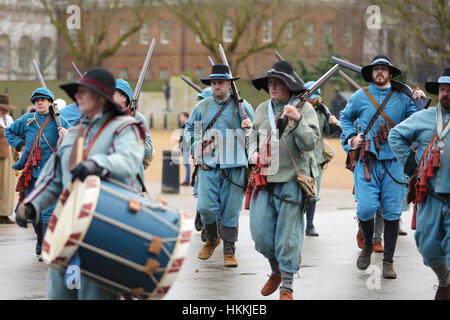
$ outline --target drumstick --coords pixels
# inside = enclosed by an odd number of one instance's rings
[[[78,138],[77,143],[76,165],[82,161],[83,160],[84,138],[81,134]],[[78,189],[79,179],[75,179],[74,184],[74,195],[75,203],[72,210],[72,226],[74,225],[75,221],[77,205],[78,201],[77,202],[77,197]]]

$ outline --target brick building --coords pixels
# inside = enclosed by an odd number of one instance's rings
[[[184,72],[195,74],[200,77],[207,76],[210,70],[207,58],[212,53],[206,48],[200,44],[195,34],[176,17],[167,12],[162,12],[157,16],[146,21],[140,30],[129,37],[115,54],[104,61],[103,66],[109,69],[118,77],[129,79],[137,79],[138,75],[146,54],[148,46],[152,38],[156,38],[157,43],[149,69],[149,77],[153,79],[166,79]],[[306,6],[303,2],[301,9],[305,11],[301,18],[286,26],[283,36],[287,46],[279,50],[284,58],[294,63],[300,59],[307,63],[316,64],[319,57],[337,54],[356,63],[362,63],[363,58],[364,18],[365,9],[352,1],[311,1]],[[242,78],[250,78],[260,76],[275,62],[274,49],[267,49],[252,55],[241,64],[236,75]],[[58,71],[60,79],[73,79],[75,75],[70,63],[73,59],[66,41],[59,35]],[[131,24],[132,14],[125,10],[119,14],[111,25],[105,40],[106,45],[113,43],[127,27]],[[262,26],[261,38],[262,42],[270,40],[283,20],[283,13],[278,11],[276,15],[268,15]],[[251,31],[245,33],[237,48],[233,57],[227,57],[232,62],[235,57],[244,51],[252,36]],[[225,47],[233,30],[232,24],[225,24],[223,32],[223,43]],[[294,30],[301,30],[300,34],[296,37]]]

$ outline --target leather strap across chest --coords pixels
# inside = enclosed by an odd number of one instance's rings
[[[390,119],[384,111],[383,109],[393,92],[393,90],[392,89],[383,101],[382,106],[379,105],[376,101],[373,96],[370,92],[367,87],[363,87],[365,88],[362,88],[369,99],[377,110],[381,115],[388,123],[391,127],[395,127],[396,124]]]

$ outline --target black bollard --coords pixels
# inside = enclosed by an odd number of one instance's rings
[[[179,168],[180,150],[163,150],[163,161],[162,184],[162,193],[179,193],[180,189],[180,181]],[[172,156],[179,161],[174,163],[171,158]]]

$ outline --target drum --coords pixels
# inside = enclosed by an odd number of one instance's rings
[[[47,264],[57,269],[67,267],[72,256],[77,252],[80,258],[80,270],[82,274],[96,280],[99,285],[116,292],[122,292],[143,299],[161,299],[168,291],[173,283],[181,267],[189,245],[192,229],[192,219],[187,214],[169,207],[163,203],[140,196],[118,182],[101,180],[98,176],[88,176],[83,183],[77,180],[62,193],[48,225],[43,245],[43,260]]]

